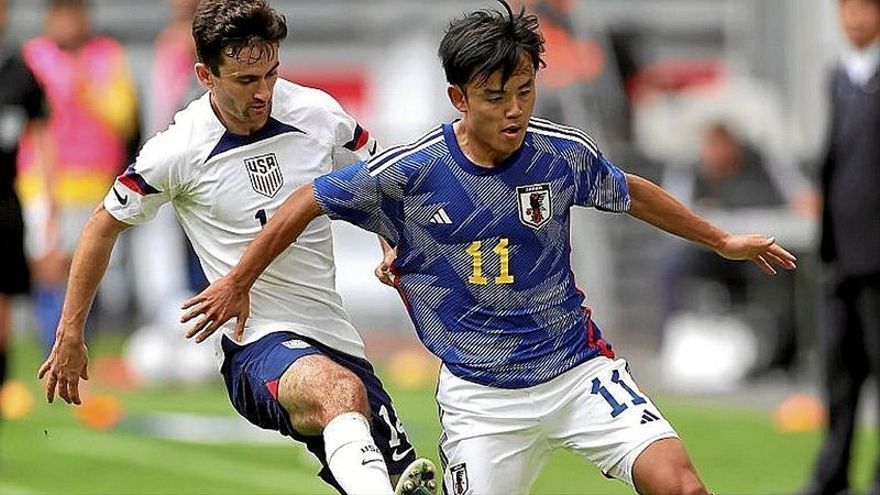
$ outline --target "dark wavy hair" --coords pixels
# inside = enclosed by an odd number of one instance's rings
[[[195,41],[198,60],[208,66],[215,75],[219,75],[219,68],[224,52],[231,50],[236,53],[242,48],[256,41],[272,43],[280,42],[286,38],[288,31],[285,17],[279,14],[264,0],[201,0],[195,13],[192,28],[193,37]]]
[[[544,39],[539,30],[538,18],[534,15],[527,15],[524,8],[515,15],[510,6],[503,0],[497,0],[506,8],[506,13],[493,10],[480,10],[451,21],[438,50],[448,82],[462,88],[470,83],[484,84],[497,70],[502,70],[502,84],[505,84],[519,64],[522,54],[528,55],[536,71],[546,65],[542,57],[544,50]]]

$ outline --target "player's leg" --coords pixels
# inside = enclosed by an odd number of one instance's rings
[[[625,361],[599,357],[578,366],[539,388],[541,400],[547,402],[557,401],[558,406],[547,418],[547,423],[553,425],[554,430],[551,434],[554,446],[566,448],[580,454],[597,466],[607,476],[632,485],[641,494],[691,494],[708,493],[697,475],[673,429],[650,399],[642,393],[629,373]]]
[[[441,371],[437,397],[442,430],[440,452],[444,475],[444,493],[449,495],[528,494],[547,458],[549,448],[543,436],[541,421],[536,414],[527,391],[492,388],[466,381],[454,376],[444,366]]]
[[[364,385],[356,375],[330,358],[328,349],[290,333],[273,333],[245,346],[237,346],[223,336],[223,348],[226,355],[222,371],[232,403],[241,415],[262,428],[273,429],[304,443],[324,466],[319,475],[342,493],[373,493],[389,495],[393,493],[384,458],[373,439],[369,420],[370,408]]]
[[[365,387],[355,374],[323,355],[313,354],[297,360],[283,373],[278,390],[278,400],[289,414],[293,427],[298,433],[308,436],[323,436],[327,464],[335,479],[347,493],[393,493],[386,463],[371,434],[370,409]]]
[[[436,468],[432,462],[425,459],[416,459],[415,449],[410,442],[403,423],[394,408],[392,400],[369,362],[360,358],[329,350],[330,355],[335,362],[355,374],[364,386],[369,404],[371,432],[376,445],[384,458],[392,485],[397,487],[397,494],[418,494],[427,495],[436,491],[437,485],[435,478]]]
[[[708,494],[707,490],[702,483],[681,442],[678,438],[666,438],[653,442],[638,455],[632,469],[632,479],[637,492],[644,495],[663,494]]]

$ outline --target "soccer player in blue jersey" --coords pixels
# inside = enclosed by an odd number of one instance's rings
[[[542,65],[543,42],[535,16],[514,13],[479,10],[452,22],[438,50],[449,82],[448,97],[462,115],[457,121],[438,126],[413,143],[392,148],[366,161],[328,174],[297,190],[274,216],[230,273],[188,302],[188,320],[204,314],[189,334],[209,335],[230,318],[246,319],[249,311],[248,292],[260,273],[315,219],[323,215],[347,221],[384,236],[397,250],[388,267],[423,343],[442,360],[437,397],[442,428],[441,446],[446,491],[455,495],[527,493],[551,451],[567,448],[598,466],[607,475],[633,485],[639,493],[686,494],[707,493],[676,434],[655,405],[637,387],[626,366],[603,337],[574,282],[570,261],[569,212],[574,205],[630,215],[711,249],[727,259],[750,260],[768,274],[775,273],[773,265],[793,270],[795,258],[770,238],[760,235],[733,235],[709,224],[651,182],[620,170],[602,154],[595,142],[580,130],[533,118],[536,72]]]

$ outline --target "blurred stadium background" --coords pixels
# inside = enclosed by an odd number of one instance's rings
[[[844,43],[836,23],[835,0],[573,0],[561,19],[550,1],[528,3],[545,16],[550,68],[543,74],[539,114],[588,129],[616,164],[663,184],[686,199],[693,183],[705,128],[721,123],[759,156],[784,198],[780,204],[727,208],[704,204],[703,212],[730,230],[761,230],[776,236],[801,258],[799,273],[774,285],[763,282],[757,270],[747,276],[745,300],[737,300],[723,283],[703,281],[685,286],[683,307],[664,309],[664,266],[680,243],[630,219],[581,210],[573,215],[573,262],[597,321],[647,391],[655,396],[683,437],[702,476],[718,494],[792,494],[806,480],[825,418],[819,399],[819,359],[815,348],[819,273],[816,257],[815,174],[826,122],[825,76]],[[243,425],[229,406],[221,383],[212,379],[211,363],[185,343],[175,322],[181,297],[163,299],[166,315],[147,315],[135,290],[139,278],[127,233],[112,276],[105,283],[98,317],[90,329],[92,375],[84,407],[47,406],[34,376],[42,358],[26,298],[16,302],[12,379],[3,392],[0,432],[0,493],[330,493],[314,475],[318,467],[303,449]],[[447,21],[463,11],[494,5],[483,0],[272,0],[272,4],[287,16],[293,30],[282,51],[282,73],[291,80],[328,90],[387,146],[414,138],[434,122],[454,118],[435,51]],[[438,427],[432,389],[438,365],[418,344],[395,292],[375,282],[371,270],[381,257],[375,238],[338,223],[334,226],[339,288],[420,452],[435,459]],[[119,39],[125,46],[138,87],[143,122],[151,122],[162,95],[154,86],[153,42],[170,18],[170,2],[155,0],[91,0],[93,31]],[[596,470],[570,455],[553,457],[534,493],[628,493],[623,485],[604,480]],[[853,477],[857,487],[866,487],[878,448],[873,396],[863,406]],[[13,0],[6,39],[20,42],[42,33],[43,1]],[[790,307],[791,330],[780,336],[778,307]]]

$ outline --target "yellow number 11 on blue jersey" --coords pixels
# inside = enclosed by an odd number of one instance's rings
[[[483,274],[483,260],[482,245],[481,241],[475,241],[470,244],[466,251],[472,258],[472,275],[468,277],[468,281],[473,284],[480,285],[485,285],[489,282]],[[509,242],[507,238],[501,238],[493,250],[499,257],[500,274],[494,280],[496,284],[510,284],[514,283],[514,276],[509,273],[509,252],[508,248]]]

